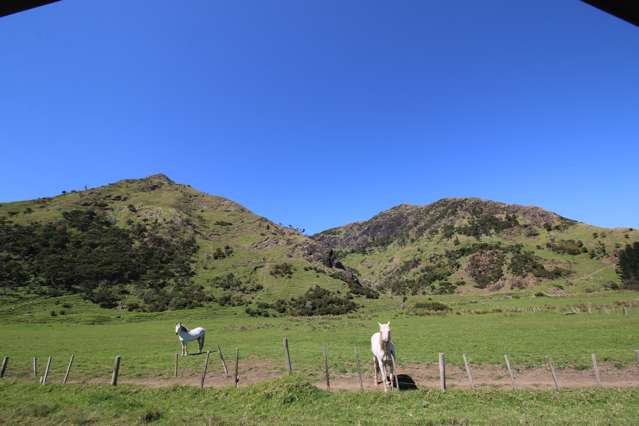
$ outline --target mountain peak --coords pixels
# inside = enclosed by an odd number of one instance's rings
[[[157,174],[150,175],[140,180],[159,182],[171,184],[172,184],[176,183],[166,175],[162,173],[155,173]]]
[[[469,227],[484,228],[489,233],[509,223],[508,229],[515,228],[522,232],[531,226],[540,228],[544,226],[568,226],[577,222],[562,217],[554,213],[537,207],[515,205],[472,197],[464,198],[444,198],[430,204],[422,205],[401,204],[379,213],[370,219],[362,222],[358,222],[335,228],[317,234],[312,237],[334,248],[359,251],[374,247],[383,247],[395,241],[410,241],[435,235],[447,230],[455,229],[468,231]]]

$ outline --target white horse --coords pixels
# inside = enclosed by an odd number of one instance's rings
[[[379,327],[379,332],[373,334],[371,338],[371,350],[374,356],[373,360],[375,376],[374,378],[376,387],[379,383],[378,378],[378,372],[381,373],[382,381],[384,385],[384,390],[387,391],[387,383],[393,388],[393,383],[396,379],[394,367],[396,356],[395,347],[391,340],[391,335],[390,322],[384,324],[378,323]]]
[[[177,322],[175,331],[179,338],[182,348],[181,355],[185,356],[188,355],[187,343],[194,340],[197,340],[199,345],[199,353],[202,353],[204,345],[206,329],[199,327],[189,330],[183,325]]]

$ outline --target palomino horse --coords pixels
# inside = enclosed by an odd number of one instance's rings
[[[181,354],[184,356],[188,355],[187,343],[194,340],[197,340],[199,345],[199,353],[202,353],[203,347],[204,347],[205,335],[206,330],[202,327],[198,327],[191,330],[188,330],[185,326],[180,323],[176,324],[176,335],[178,335],[181,344],[182,350]]]
[[[391,335],[390,322],[384,324],[378,323],[380,331],[372,335],[371,340],[371,349],[374,356],[373,360],[375,376],[374,378],[376,387],[379,383],[378,378],[378,372],[381,373],[381,378],[386,392],[388,383],[392,388],[396,380],[395,365],[396,354],[394,345],[391,340]]]

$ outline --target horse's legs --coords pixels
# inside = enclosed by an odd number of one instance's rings
[[[400,390],[400,388],[397,374],[396,369],[396,362],[395,355],[391,353],[392,371],[392,380],[393,380],[392,384],[395,386],[397,390]]]
[[[386,371],[385,366],[383,360],[379,359],[378,360],[381,373],[384,390],[386,393],[387,391],[387,382]]]
[[[374,379],[374,385],[377,387],[379,385],[378,378],[378,369],[377,360],[375,356],[373,356],[373,361]]]
[[[389,376],[391,389],[394,390],[395,388],[396,377],[395,372],[393,359],[391,354],[391,362],[389,365],[389,372],[390,372]]]

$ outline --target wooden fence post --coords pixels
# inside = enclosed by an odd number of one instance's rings
[[[174,366],[174,377],[178,378],[179,364],[179,354],[177,353],[175,353]]]
[[[552,375],[556,390],[558,390],[561,388],[560,387],[555,370],[554,366],[551,359],[547,356],[545,358],[548,365],[550,369]]]
[[[120,355],[116,355],[114,362],[114,365],[112,373],[111,385],[116,386],[118,378],[121,360],[121,359]]]
[[[328,361],[327,350],[325,345],[323,348],[323,361],[325,374],[326,386],[328,391],[330,391],[330,379]]]
[[[71,356],[65,373],[64,377],[62,381],[62,384],[66,384],[67,383],[71,367],[74,360],[74,354],[71,354]]]
[[[601,386],[600,374],[595,353],[591,353],[592,362],[592,366],[595,377],[596,383],[599,386]]]
[[[33,357],[32,360],[32,367],[33,377],[36,378],[37,378],[37,357]]]
[[[209,361],[210,351],[207,351],[205,361],[203,373],[202,372],[200,387],[204,389],[204,385],[207,372],[208,368]]]
[[[466,355],[464,352],[463,357],[463,359],[465,368],[469,383],[471,388],[474,388],[474,384],[472,375],[468,360]]]
[[[290,355],[288,342],[288,338],[284,337],[283,343],[285,356],[286,364],[289,376],[291,373],[292,375],[292,367]]]
[[[217,346],[218,350],[219,356],[221,360],[223,366],[225,378],[228,378],[228,370],[223,354],[221,347],[219,345]]]
[[[239,373],[239,350],[240,349],[236,348],[235,367],[234,375],[235,385],[237,389],[239,386],[239,382],[240,378]]]
[[[440,388],[442,391],[446,391],[446,385],[445,364],[445,354],[443,353],[439,353],[439,366],[440,384]]]
[[[41,381],[41,384],[44,385],[46,384],[50,368],[52,362],[52,358],[53,357],[49,356],[47,362]]]
[[[512,389],[515,390],[516,388],[516,386],[514,374],[511,368],[511,367],[508,356],[507,354],[504,354],[504,357],[507,369],[509,373],[511,380]]]
[[[5,355],[2,361],[2,365],[0,368],[0,378],[3,378],[7,368],[9,357]]]
[[[356,367],[359,379],[360,387],[360,391],[364,391],[363,379],[361,370],[360,365],[359,353],[357,347],[355,347],[355,351]]]

